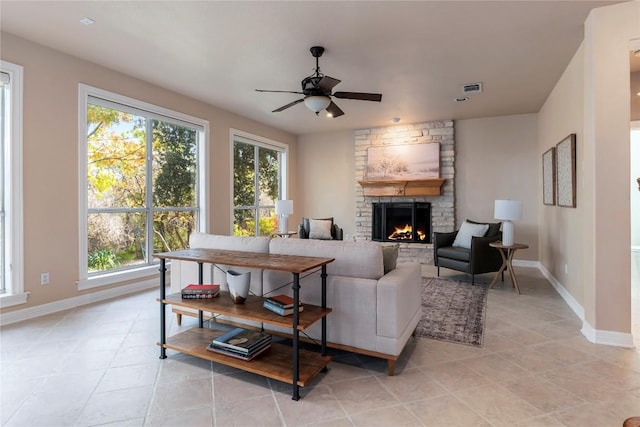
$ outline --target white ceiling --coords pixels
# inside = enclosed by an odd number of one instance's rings
[[[5,31],[139,78],[267,124],[298,134],[388,126],[394,116],[406,123],[444,119],[462,119],[538,112],[583,39],[583,24],[591,9],[617,2],[608,1],[354,1],[258,1],[4,1],[0,1],[0,28]],[[308,49],[317,44],[327,49],[320,60],[321,72],[343,81],[333,90],[383,93],[382,103],[335,99],[346,115],[337,118],[317,117],[302,104],[276,114],[271,111],[300,97],[294,94],[258,93],[254,89],[299,90],[302,77],[312,74],[315,62]],[[485,91],[460,104],[453,100],[462,95],[461,84],[483,82]],[[89,27],[78,22],[86,16],[97,21]]]

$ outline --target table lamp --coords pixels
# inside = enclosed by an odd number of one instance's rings
[[[495,200],[494,214],[494,218],[504,221],[502,225],[502,244],[506,246],[512,246],[514,243],[514,225],[512,221],[521,219],[522,215],[522,202],[514,200]]]
[[[279,233],[286,233],[288,230],[288,216],[293,213],[293,200],[277,200],[275,203],[275,212],[279,217]]]

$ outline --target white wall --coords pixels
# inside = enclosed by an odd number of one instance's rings
[[[466,219],[493,221],[494,200],[499,199],[515,199],[523,202],[523,218],[515,223],[516,242],[528,244],[530,249],[518,251],[517,259],[538,260],[538,211],[540,204],[538,193],[541,177],[541,159],[537,150],[537,114],[527,114],[455,121],[456,179],[455,177],[456,222],[458,226]]]
[[[354,132],[350,131],[304,135],[299,137],[297,162],[298,168],[298,199],[294,201],[294,213],[289,220],[289,229],[296,229],[302,217],[320,218],[333,217],[335,223],[342,227],[345,239],[354,235],[355,231],[355,191],[354,180],[355,175]]]
[[[631,180],[630,191],[631,219],[631,245],[634,250],[640,251],[640,190],[636,179],[640,177],[640,121],[632,122],[632,131],[630,153]]]
[[[576,208],[570,208],[546,205],[542,204],[542,190],[539,191],[539,213],[540,235],[539,259],[542,264],[569,292],[578,304],[582,305],[584,292],[583,275],[585,262],[582,248],[586,241],[582,231],[582,223],[591,214],[586,198],[594,184],[586,182],[587,167],[584,162],[583,112],[584,104],[584,47],[580,46],[539,113],[539,130],[538,155],[540,156],[571,133],[576,133],[577,183]]]

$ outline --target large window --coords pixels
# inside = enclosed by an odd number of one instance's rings
[[[0,60],[0,242],[0,306],[5,307],[26,302],[27,295],[24,291],[23,275],[22,190],[22,81],[23,67]]]
[[[202,191],[205,180],[200,177],[205,168],[201,165],[201,149],[204,144],[205,124],[198,120],[186,118],[181,115],[111,94],[94,93],[88,88],[86,100],[86,119],[84,149],[84,214],[83,235],[86,259],[81,261],[87,279],[109,273],[125,273],[150,266],[154,263],[153,253],[182,249],[188,247],[189,235],[195,231],[203,231]]]
[[[232,131],[233,157],[233,234],[237,236],[269,236],[278,230],[278,219],[275,213],[275,200],[286,199],[286,146],[280,143],[237,131]]]

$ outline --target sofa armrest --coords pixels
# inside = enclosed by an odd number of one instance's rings
[[[421,297],[422,291],[421,268],[420,264],[412,262],[399,263],[396,268],[379,279],[377,286],[377,305],[376,310],[377,328],[377,335],[394,338],[400,337],[407,326],[415,315],[416,311],[421,310]]]

